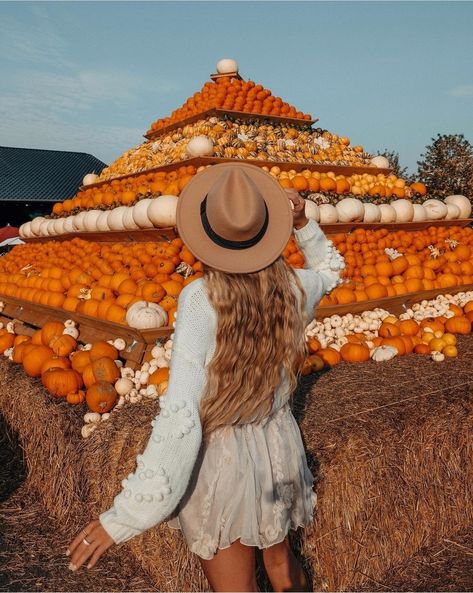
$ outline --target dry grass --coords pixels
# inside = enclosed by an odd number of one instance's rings
[[[465,339],[460,341],[460,359],[441,364],[413,356],[398,359],[386,364],[341,365],[320,376],[312,390],[307,379],[298,394],[295,409],[299,419],[313,473],[317,478],[318,508],[313,526],[295,537],[294,543],[312,577],[314,590],[358,590],[368,586],[376,591],[388,572],[423,550],[440,544],[453,533],[460,533],[473,523],[472,493],[473,475],[473,340]],[[124,477],[133,470],[136,455],[143,447],[151,430],[150,422],[157,411],[157,404],[152,403],[118,412],[113,423],[105,423],[85,442],[78,435],[82,411],[49,399],[40,388],[20,371],[2,361],[0,368],[5,385],[15,386],[0,391],[0,408],[22,441],[28,463],[28,487],[38,490],[49,512],[71,533],[110,504]],[[197,561],[188,551],[180,534],[162,525],[124,545],[146,570],[159,590],[209,590]]]

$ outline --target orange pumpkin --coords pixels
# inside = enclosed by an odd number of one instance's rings
[[[118,358],[118,350],[111,344],[107,342],[103,341],[98,341],[93,344],[91,349],[89,352],[90,360],[93,361],[106,357],[115,360]]]
[[[13,354],[13,362],[16,363],[22,363],[24,355],[31,349],[36,347],[36,345],[35,345],[30,342],[25,342],[23,343],[18,345],[14,347]]]
[[[38,330],[34,332],[31,339],[31,343],[35,345],[44,345],[43,342],[43,337],[42,330]]]
[[[385,338],[399,336],[401,332],[401,330],[398,326],[388,322],[383,322],[378,331],[379,336]]]
[[[429,345],[427,344],[419,343],[421,344],[417,344],[414,348],[414,352],[417,354],[423,355],[427,355],[431,353],[431,349]]]
[[[311,353],[316,353],[321,347],[319,340],[313,337],[311,337],[308,341],[308,348]]]
[[[26,343],[31,341],[31,337],[24,335],[17,335],[14,340],[14,346],[17,346],[23,343]]]
[[[6,334],[0,336],[0,354],[3,354],[7,349],[11,348],[14,344],[15,338],[14,334],[10,333],[6,333]]]
[[[320,349],[317,353],[320,358],[324,361],[324,363],[331,367],[335,366],[337,364],[341,361],[341,356],[339,352],[332,348],[328,347],[324,349]]]
[[[42,338],[42,344],[48,347],[53,337],[60,336],[63,334],[64,328],[64,324],[59,322],[51,321],[45,323],[41,330]]]
[[[110,383],[115,383],[120,377],[120,373],[118,368],[113,359],[104,357],[94,361],[84,369],[83,376],[84,384],[88,387],[99,381],[104,381]]]
[[[57,397],[66,397],[68,393],[76,392],[83,384],[82,379],[79,373],[72,369],[60,368],[50,368],[41,375],[42,382],[48,392]]]
[[[406,354],[406,345],[404,341],[399,336],[397,337],[393,337],[383,338],[382,345],[391,346],[392,346],[397,349],[399,355],[401,356]]]
[[[110,411],[116,403],[118,395],[114,387],[110,383],[103,381],[98,381],[93,384],[87,389],[86,400],[89,409],[94,412],[105,413]]]
[[[80,350],[71,355],[71,365],[73,369],[82,374],[84,370],[91,362],[90,355],[90,351]]]
[[[66,334],[67,335],[58,335],[53,337],[48,345],[52,349],[56,356],[67,356],[71,354],[77,347],[77,343],[75,339],[71,336]]]
[[[414,336],[418,334],[420,328],[416,321],[412,319],[408,319],[400,321],[399,325],[399,329],[401,333],[407,336]]]
[[[341,357],[344,361],[351,362],[367,362],[370,358],[370,352],[369,348],[365,345],[361,343],[346,343],[341,347],[340,352]]]
[[[27,345],[28,349],[23,356],[22,362],[25,372],[32,377],[39,377],[41,374],[41,370],[44,364],[48,359],[52,358],[54,354],[51,348],[44,346],[33,346],[30,350]],[[20,344],[19,348],[21,348]]]
[[[472,325],[471,321],[465,316],[459,317],[452,317],[448,319],[445,325],[446,331],[455,334],[461,334],[466,335],[471,333]]]
[[[45,361],[41,369],[41,374],[45,373],[48,369],[58,368],[67,369],[71,367],[71,364],[68,358],[56,356],[53,357]]]
[[[149,377],[148,384],[151,385],[158,385],[164,382],[169,380],[169,368],[165,367],[164,368],[160,368],[153,372]]]
[[[68,393],[66,397],[66,401],[70,404],[72,405],[76,405],[85,401],[86,395],[85,391],[81,390],[79,390],[76,392]]]

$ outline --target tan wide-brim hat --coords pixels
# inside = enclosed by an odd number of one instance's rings
[[[179,197],[177,209],[177,226],[180,237],[195,257],[210,267],[229,273],[249,273],[258,271],[273,263],[282,253],[291,235],[293,227],[293,218],[290,202],[284,190],[272,176],[256,166],[242,163],[225,163],[211,166],[197,174],[186,186]]]

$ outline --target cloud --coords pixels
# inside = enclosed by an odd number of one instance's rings
[[[473,84],[466,84],[464,85],[460,85],[453,88],[449,90],[448,94],[451,96],[456,97],[473,97]]]
[[[57,67],[72,67],[73,63],[67,56],[67,42],[64,37],[57,32],[55,25],[47,13],[39,7],[35,7],[32,16],[34,17],[32,22],[28,22],[3,14],[0,24],[0,54],[3,60],[10,60],[21,64],[30,63],[39,63]]]

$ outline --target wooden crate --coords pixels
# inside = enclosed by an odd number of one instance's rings
[[[317,307],[315,314],[315,319],[322,319],[334,315],[338,315],[342,316],[350,313],[354,314],[377,308],[382,308],[396,315],[403,313],[414,304],[426,300],[431,300],[442,294],[455,294],[462,292],[473,291],[473,284],[468,284],[449,288],[437,289],[422,291],[391,297],[386,297],[381,299],[364,301],[349,304]]]
[[[126,243],[133,242],[151,242],[170,241],[178,236],[176,227],[144,229],[129,231],[88,232],[71,233],[50,237],[43,237],[21,238],[25,243],[43,243],[51,241],[60,241],[58,242],[68,241],[77,238],[95,242],[109,242],[113,243],[120,242]]]
[[[124,325],[81,314],[34,303],[16,298],[0,295],[0,300],[6,305],[0,315],[0,320],[5,323],[14,319],[16,333],[24,335],[32,335],[36,329],[40,328],[48,321],[56,321],[63,322],[70,318],[77,323],[80,331],[80,341],[83,343],[120,338],[124,339],[126,343],[126,348],[121,354],[128,366],[134,369],[141,365],[146,355],[158,341],[166,341],[174,329],[169,326],[156,329],[139,331]]]

